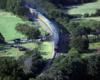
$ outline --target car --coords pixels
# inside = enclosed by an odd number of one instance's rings
[[[29,40],[25,40],[25,42],[29,42]]]
[[[12,40],[16,43],[19,43],[20,42],[20,38],[16,38],[18,39],[14,39]]]
[[[22,38],[21,41],[25,41],[29,39],[26,38]]]
[[[11,43],[9,46],[10,47],[14,47]]]
[[[18,48],[22,46],[14,46],[14,48]]]
[[[27,50],[25,47],[18,47],[19,51],[22,51]]]

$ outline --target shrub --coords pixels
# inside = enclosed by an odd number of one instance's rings
[[[84,16],[85,17],[89,17],[89,13],[85,13]]]

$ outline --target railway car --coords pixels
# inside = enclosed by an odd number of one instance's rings
[[[28,7],[31,13],[35,15],[45,23],[49,28],[52,32],[52,34],[49,34],[54,36],[54,39],[53,39],[55,43],[56,46],[59,40],[59,36],[58,33],[55,28],[55,26],[51,23],[52,22],[48,20],[48,19],[35,9],[32,8],[27,5],[25,6]]]

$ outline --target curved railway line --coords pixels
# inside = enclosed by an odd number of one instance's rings
[[[27,6],[31,14],[36,16],[43,22],[44,22],[51,31],[50,36],[50,38],[53,44],[53,48],[52,55],[51,59],[49,59],[47,65],[46,66],[39,75],[43,74],[43,73],[48,67],[49,66],[53,63],[52,62],[57,55],[59,51],[59,49],[57,47],[59,40],[59,33],[56,29],[54,25],[53,25],[51,21],[50,21],[44,16],[39,12],[32,8],[27,5],[26,4],[26,8]]]

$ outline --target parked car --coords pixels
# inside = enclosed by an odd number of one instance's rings
[[[22,38],[24,39],[22,39],[20,40],[24,42],[28,42],[30,41],[26,38]]]
[[[16,43],[20,42],[20,38],[16,38],[18,39],[14,39],[12,40]]]
[[[19,51],[22,51],[27,50],[25,47],[18,47]]]
[[[14,48],[18,48],[22,46],[14,46]]]
[[[29,40],[27,38],[22,38],[21,41]]]
[[[11,43],[9,46],[10,47],[14,47]]]

